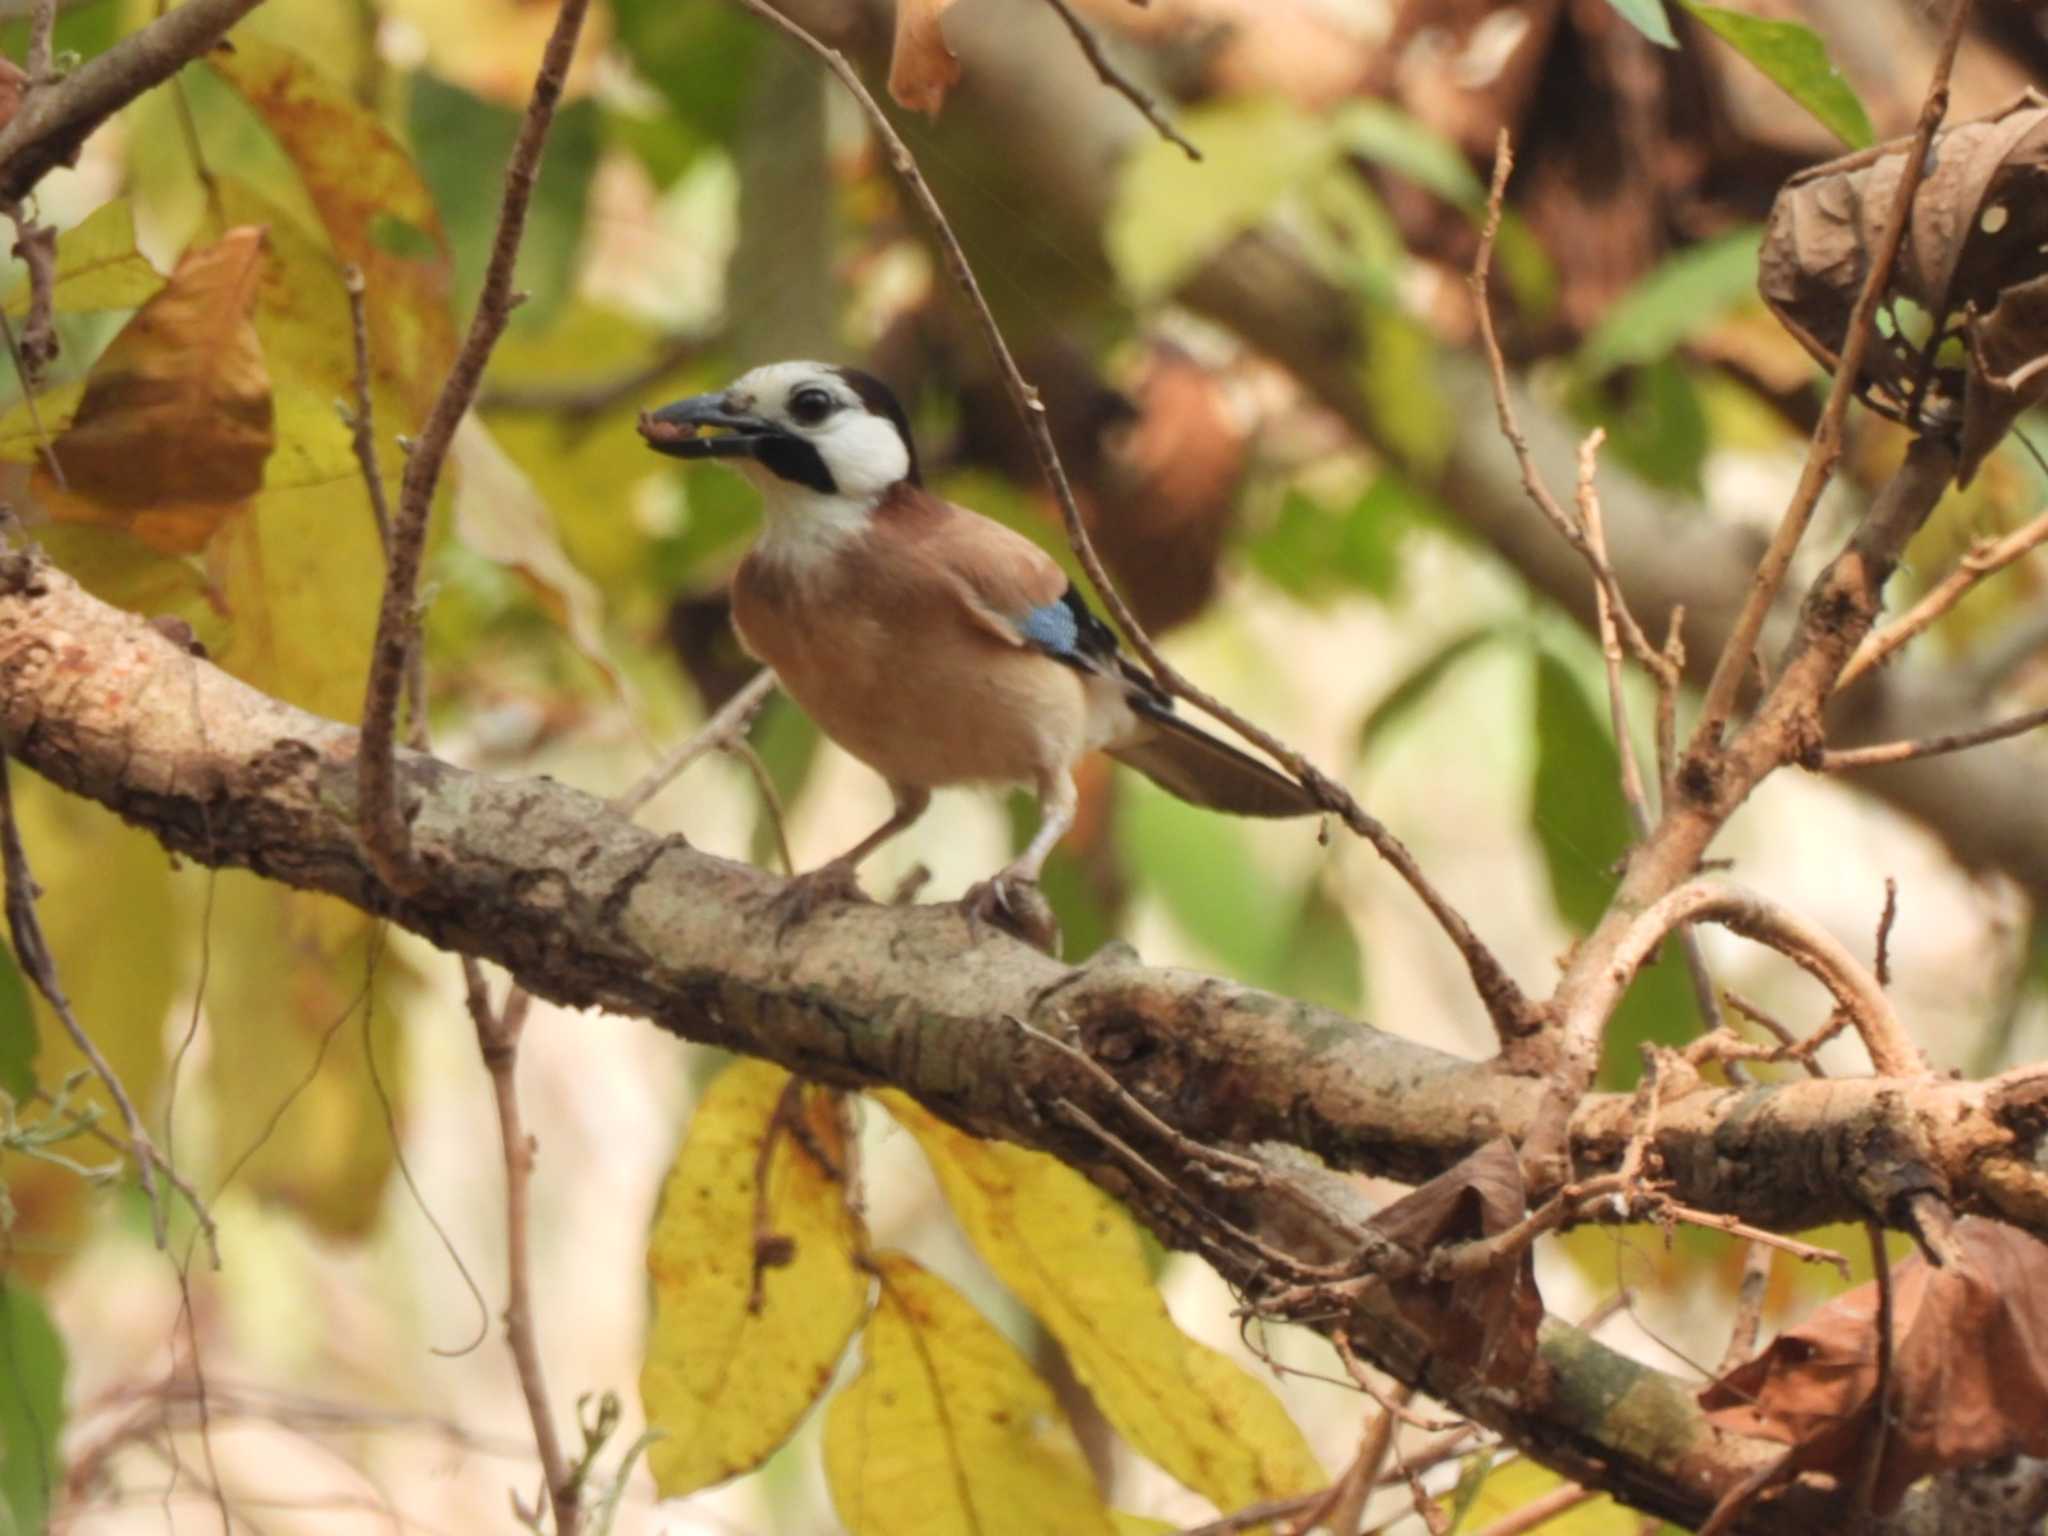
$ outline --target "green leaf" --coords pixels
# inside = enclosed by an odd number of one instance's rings
[[[65,1349],[40,1298],[17,1281],[0,1276],[0,1512],[13,1532],[44,1532],[59,1469],[57,1451],[64,1415]]]
[[[1666,356],[1641,369],[1600,382],[1589,382],[1571,392],[1571,407],[1582,420],[1606,426],[1609,449],[1616,460],[1656,486],[1698,496],[1703,495],[1703,470],[1710,439],[1707,415],[1691,371],[1679,358]]]
[[[1741,54],[1852,150],[1868,147],[1875,139],[1864,105],[1829,58],[1823,41],[1810,28],[1795,22],[1766,19],[1689,0],[1679,0],[1692,15]]]
[[[0,947],[0,1091],[19,1104],[29,1098],[36,1084],[33,1063],[38,1053],[40,1040],[26,985],[11,949]]]
[[[103,205],[59,237],[52,289],[52,300],[60,314],[137,308],[164,286],[165,279],[137,249],[133,206],[127,199],[117,199]],[[25,312],[29,297],[25,274],[9,291],[4,306],[10,315]]]
[[[1750,226],[1673,254],[1637,283],[1606,315],[1583,343],[1578,357],[1581,368],[1596,377],[1620,367],[1643,365],[1663,357],[1738,307],[1754,302],[1761,229]]]
[[[729,142],[738,128],[743,107],[753,87],[758,56],[769,31],[737,8],[716,0],[615,0],[612,11],[620,47],[641,75],[662,95],[669,109],[661,126],[683,128],[698,144]],[[658,173],[678,167],[664,133],[661,154],[649,166]]]
[[[1654,43],[1674,49],[1678,46],[1663,5],[1663,0],[1608,0],[1611,7],[1625,20],[1635,27]]]
[[[1345,149],[1402,176],[1460,208],[1476,212],[1484,209],[1487,191],[1458,145],[1403,111],[1379,101],[1356,101],[1337,112],[1334,126]]]
[[[1631,842],[1631,830],[1619,787],[1619,763],[1604,704],[1597,704],[1569,665],[1550,651],[1539,649],[1533,657],[1537,747],[1531,816],[1555,902],[1566,922],[1580,934],[1590,931],[1603,914],[1618,883],[1618,867]],[[1670,944],[1664,956],[1642,970],[1607,1027],[1600,1085],[1609,1089],[1634,1083],[1640,1072],[1639,1048],[1646,1040],[1671,1045],[1691,1036],[1695,1021],[1681,958]]]
[[[1183,112],[1180,127],[1204,152],[1203,162],[1191,162],[1179,148],[1151,137],[1125,160],[1104,241],[1113,266],[1132,297],[1142,303],[1160,300],[1233,237],[1260,221],[1275,204],[1330,163],[1340,148],[1332,127],[1275,98],[1248,98]]]
[[[1328,508],[1298,490],[1290,489],[1272,526],[1245,547],[1253,566],[1289,594],[1312,601],[1325,601],[1361,590],[1381,599],[1390,598],[1398,582],[1400,542],[1407,528],[1398,494],[1377,494],[1377,485],[1347,512]]]
[[[421,172],[438,205],[454,253],[459,311],[468,311],[479,292],[493,241],[503,189],[498,176],[479,174],[481,167],[500,167],[508,157],[520,125],[520,114],[424,72],[413,77],[407,125]],[[556,115],[534,190],[514,284],[530,296],[513,314],[514,325],[541,330],[553,319],[571,293],[584,224],[587,194],[599,154],[599,108],[589,100],[566,104]],[[431,236],[419,231],[424,248],[396,254],[432,256]]]
[[[1178,926],[1229,973],[1255,985],[1276,986],[1289,942],[1294,905],[1252,858],[1245,823],[1185,804],[1147,781],[1127,773],[1120,784],[1115,833],[1123,862],[1147,890],[1158,896]]]
[[[1289,995],[1354,1016],[1364,1007],[1364,956],[1347,912],[1317,881],[1310,882],[1292,924],[1292,941],[1285,959],[1284,991]]]
[[[1459,664],[1487,644],[1502,637],[1507,632],[1499,626],[1484,625],[1458,633],[1427,656],[1371,707],[1359,732],[1359,754],[1366,755],[1403,725]]]
[[[1362,309],[1364,338],[1358,382],[1383,439],[1405,468],[1430,478],[1440,466],[1456,431],[1449,409],[1436,383],[1437,342],[1429,329],[1398,305],[1368,299]]]

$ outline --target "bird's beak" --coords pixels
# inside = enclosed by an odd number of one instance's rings
[[[723,394],[707,394],[676,401],[653,412],[643,412],[639,419],[639,431],[650,447],[663,454],[686,459],[718,457],[757,457],[762,444],[785,433],[781,427],[760,417],[730,410]],[[701,429],[717,429],[714,435],[700,435]]]

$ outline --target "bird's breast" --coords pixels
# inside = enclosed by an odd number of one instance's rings
[[[748,650],[774,669],[786,691],[834,741],[895,783],[931,786],[977,781],[1033,782],[1069,766],[1085,748],[1088,708],[1080,675],[1034,650],[1002,640],[969,616],[956,589],[937,573],[857,538],[828,563],[782,561],[758,549],[741,562],[731,594],[735,626]]]

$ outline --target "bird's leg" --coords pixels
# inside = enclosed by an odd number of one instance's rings
[[[857,867],[868,855],[915,823],[929,806],[931,792],[922,786],[891,784],[895,805],[891,816],[851,848],[817,868],[790,880],[774,899],[773,908],[778,920],[778,939],[792,927],[808,919],[820,906],[832,902],[857,902],[869,900],[857,881]]]
[[[1070,772],[1065,770],[1043,777],[1039,785],[1041,822],[1025,850],[993,877],[970,888],[961,903],[971,925],[986,919],[1051,952],[1057,945],[1058,929],[1048,906],[1036,888],[1044,864],[1052,849],[1073,826],[1077,811],[1078,794]]]

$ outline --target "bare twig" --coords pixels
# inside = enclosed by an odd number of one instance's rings
[[[1751,1243],[1746,1250],[1743,1275],[1738,1287],[1736,1309],[1728,1344],[1715,1376],[1724,1376],[1751,1358],[1755,1351],[1773,1263],[1772,1251],[1768,1245]]]
[[[383,554],[389,561],[392,537],[392,521],[385,484],[377,458],[371,382],[372,373],[364,275],[352,263],[344,269],[343,280],[350,311],[353,348],[353,404],[343,408],[343,419],[351,434],[352,449],[362,476]],[[428,745],[424,690],[424,659],[419,646],[410,647],[404,682],[404,706],[409,725],[408,744],[415,751],[426,751]]]
[[[1068,28],[1088,62],[1104,85],[1124,96],[1145,118],[1164,139],[1183,150],[1190,160],[1200,162],[1203,158],[1199,149],[1176,129],[1156,101],[1123,73],[1106,56],[1099,41],[1064,0],[1046,0],[1050,6]]]
[[[9,337],[20,368],[24,397],[31,397],[40,389],[45,372],[58,355],[59,343],[55,327],[54,288],[57,232],[53,227],[39,223],[23,211],[19,204],[11,204],[5,209],[17,232],[13,250],[26,266],[29,294],[28,307],[18,339]],[[39,430],[39,440],[47,441]]]
[[[1520,1509],[1506,1515],[1475,1532],[1473,1536],[1523,1536],[1574,1508],[1600,1496],[1597,1490],[1588,1489],[1575,1483],[1566,1483],[1532,1500]]]
[[[1177,1536],[1234,1536],[1277,1520],[1291,1518],[1313,1508],[1326,1497],[1326,1491],[1312,1494],[1262,1501],[1198,1526],[1183,1529]]]
[[[28,95],[18,113],[0,131],[0,200],[17,200],[26,195],[47,171],[70,160],[91,132],[112,113],[208,51],[261,0],[188,0],[84,63],[58,85]]]
[[[1892,1413],[1895,1304],[1890,1260],[1885,1245],[1885,1231],[1879,1224],[1870,1221],[1865,1227],[1870,1247],[1877,1298],[1875,1350],[1876,1383],[1873,1395],[1877,1415],[1854,1491],[1852,1529],[1867,1529],[1888,1445]]]
[[[1566,1051],[1575,1058],[1596,1059],[1606,1022],[1642,963],[1679,923],[1712,920],[1786,955],[1826,986],[1858,1029],[1879,1075],[1912,1076],[1926,1072],[1925,1061],[1904,1030],[1875,979],[1834,937],[1765,897],[1720,879],[1700,878],[1677,888],[1635,917],[1615,951],[1610,965],[1576,995],[1563,1021]]]
[[[1891,980],[1890,971],[1889,941],[1897,915],[1897,881],[1888,875],[1884,881],[1885,897],[1876,932],[1874,951],[1874,976],[1879,987],[1889,986]]]
[[[1504,1039],[1529,1035],[1541,1026],[1541,1015],[1461,915],[1435,889],[1406,848],[1344,788],[1312,765],[1302,754],[1189,681],[1163,658],[1110,580],[1089,535],[1053,440],[1038,393],[1023,377],[956,236],[909,149],[846,58],[764,0],[737,0],[743,7],[814,52],[856,100],[908,192],[924,214],[951,275],[968,300],[1029,438],[1041,471],[1060,508],[1067,538],[1082,568],[1125,637],[1165,691],[1197,707],[1275,759],[1328,810],[1374,847],[1416,894],[1462,955],[1477,991]]]
[[[415,889],[420,879],[398,793],[395,754],[396,719],[409,656],[418,643],[417,593],[432,500],[452,438],[475,396],[487,360],[520,297],[511,289],[514,267],[547,136],[563,90],[589,0],[562,0],[505,172],[505,185],[492,249],[471,327],[408,458],[392,528],[390,558],[373,650],[358,757],[358,823],[366,854],[384,882],[398,890]],[[183,11],[204,0],[189,0]]]
[[[31,89],[52,83],[54,72],[53,39],[57,8],[55,0],[31,0],[29,11],[29,30],[25,53],[25,68]]]
[[[1950,611],[1980,582],[2026,555],[2048,539],[2048,513],[2044,513],[1999,540],[1980,543],[1961,559],[1959,565],[1895,620],[1869,637],[1843,670],[1835,685],[1838,692],[1848,687]]]
[[[524,1127],[516,1080],[519,1044],[531,1002],[531,994],[514,984],[499,1007],[493,1009],[481,967],[473,957],[463,956],[466,1001],[476,1032],[481,1059],[490,1077],[499,1124],[506,1181],[507,1300],[504,1316],[507,1338],[534,1433],[557,1536],[574,1536],[578,1529],[579,1486],[565,1454],[552,1413],[535,1327],[529,1252],[530,1187],[534,1161],[534,1142]]]
[[[764,667],[716,711],[697,731],[676,746],[642,778],[612,801],[612,808],[620,815],[630,818],[695,761],[709,751],[726,749],[743,739],[753,716],[763,705],[777,684],[772,670]]]
[[[1757,569],[1743,608],[1712,673],[1690,747],[1697,754],[1718,745],[1767,617],[1817,505],[1839,462],[1847,407],[1858,386],[1877,311],[1892,276],[1936,132],[1948,109],[1950,73],[1971,8],[1970,0],[1955,0],[1878,250],[1851,311],[1841,357],[1798,484],[1771,543]]]
[[[1981,727],[1909,741],[1899,741],[1858,748],[1830,749],[1820,752],[1813,766],[1821,772],[1838,772],[1885,765],[1965,750],[2030,732],[2048,723],[2048,708],[2042,708]]]

